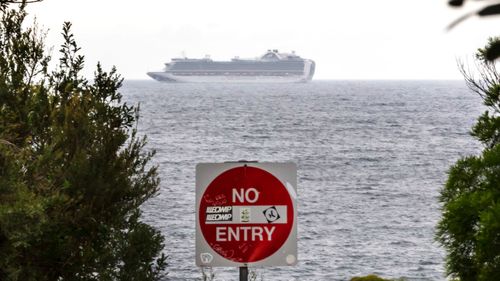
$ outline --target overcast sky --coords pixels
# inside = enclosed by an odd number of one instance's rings
[[[259,56],[269,49],[288,51],[295,50],[298,55],[315,60],[317,65],[315,79],[461,79],[456,64],[456,58],[471,59],[476,49],[483,46],[489,36],[499,35],[500,18],[484,19],[471,18],[450,32],[445,32],[446,25],[463,14],[478,7],[475,3],[468,3],[465,8],[456,10],[448,7],[445,0],[275,0],[135,0],[45,0],[41,3],[31,4],[28,10],[45,29],[49,29],[47,45],[55,47],[51,54],[56,55],[61,41],[60,31],[64,20],[73,22],[73,30],[87,62],[86,75],[91,76],[96,62],[100,61],[106,68],[116,64],[119,72],[127,79],[147,79],[146,71],[162,70],[164,63],[183,54],[189,57],[203,57],[208,53],[213,59],[228,60],[235,56],[250,58]]]

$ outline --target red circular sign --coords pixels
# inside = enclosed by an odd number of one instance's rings
[[[259,261],[272,255],[285,243],[291,231],[293,225],[294,213],[292,201],[286,187],[272,174],[262,169],[245,165],[245,166],[229,169],[218,176],[209,184],[201,198],[199,216],[200,228],[206,241],[214,251],[225,258],[235,262],[246,263]]]

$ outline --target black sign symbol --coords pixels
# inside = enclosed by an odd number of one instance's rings
[[[267,223],[271,223],[279,219],[280,217],[280,216],[275,206],[273,206],[264,210],[263,213],[266,218],[266,220],[269,222]]]

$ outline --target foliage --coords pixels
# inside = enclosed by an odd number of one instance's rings
[[[452,22],[448,27],[449,30],[453,28],[460,23],[470,17],[475,15],[481,17],[488,17],[496,15],[500,15],[500,1],[496,0],[488,0],[482,2],[488,2],[482,8],[476,11],[471,12],[464,15]],[[500,41],[496,40],[493,44],[489,44],[489,46],[485,48],[485,54],[483,58],[489,61],[493,61],[500,57]],[[455,7],[460,7],[464,5],[465,0],[449,0],[448,2],[450,6]]]
[[[476,11],[471,12],[464,15],[453,22],[448,26],[448,30],[453,28],[460,23],[465,20],[472,16],[487,17],[496,15],[500,15],[500,2],[497,0],[483,0],[483,2],[488,2],[483,7]],[[449,0],[448,3],[451,6],[457,8],[462,7],[466,1],[464,0]]]
[[[156,229],[140,221],[140,206],[158,192],[159,181],[156,168],[148,165],[154,153],[144,151],[145,138],[138,138],[135,126],[138,116],[138,108],[122,103],[119,91],[122,81],[114,68],[108,74],[98,64],[92,83],[80,76],[85,61],[70,31],[71,23],[65,23],[62,34],[65,42],[61,45],[59,67],[50,73],[47,67],[51,59],[44,50],[43,36],[35,26],[25,28],[25,3],[11,7],[6,0],[0,0],[0,246],[0,280],[159,280],[165,267],[165,256],[161,254],[164,239]]]
[[[449,275],[462,281],[483,281],[500,280],[500,77],[494,62],[489,61],[486,57],[485,49],[479,49],[477,56],[478,65],[481,77],[476,79],[462,68],[468,86],[482,97],[484,105],[488,107],[488,111],[481,115],[472,130],[472,135],[484,144],[485,148],[480,156],[470,156],[459,160],[450,170],[447,182],[441,192],[440,200],[443,205],[442,218],[438,225],[437,238],[447,251],[447,271]],[[500,38],[492,38],[487,46],[499,43]]]
[[[389,279],[385,279],[380,277],[376,275],[371,275],[373,274],[362,277],[354,277],[349,280],[352,281],[392,281]]]

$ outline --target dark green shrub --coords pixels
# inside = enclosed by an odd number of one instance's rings
[[[36,27],[25,27],[25,4],[13,6],[4,0],[0,0],[0,266],[0,280],[40,281],[65,280],[159,280],[165,267],[165,257],[161,252],[163,248],[163,238],[159,232],[140,220],[140,205],[157,193],[159,182],[156,169],[148,164],[153,154],[144,151],[145,139],[138,139],[134,127],[137,121],[137,109],[121,102],[120,88],[122,80],[113,68],[108,74],[98,65],[92,83],[81,76],[84,60],[70,30],[70,23],[64,24],[63,33],[64,41],[60,49],[59,67],[53,72],[47,71],[50,58],[44,51],[43,39]]]
[[[479,50],[477,57],[477,63],[481,77],[478,81],[461,67],[467,83],[472,90],[480,95],[488,109],[478,120],[472,130],[472,135],[484,144],[484,149],[481,155],[462,158],[450,169],[448,180],[441,192],[440,200],[443,205],[442,216],[437,232],[437,240],[443,245],[447,252],[446,267],[449,275],[462,281],[485,281],[500,280],[500,75],[497,71],[496,64],[486,57],[486,51],[491,45],[500,43],[499,38],[493,38],[485,49]]]
[[[388,279],[384,279],[375,275],[366,275],[368,276],[360,277],[354,277],[349,280],[351,281],[392,281]]]

